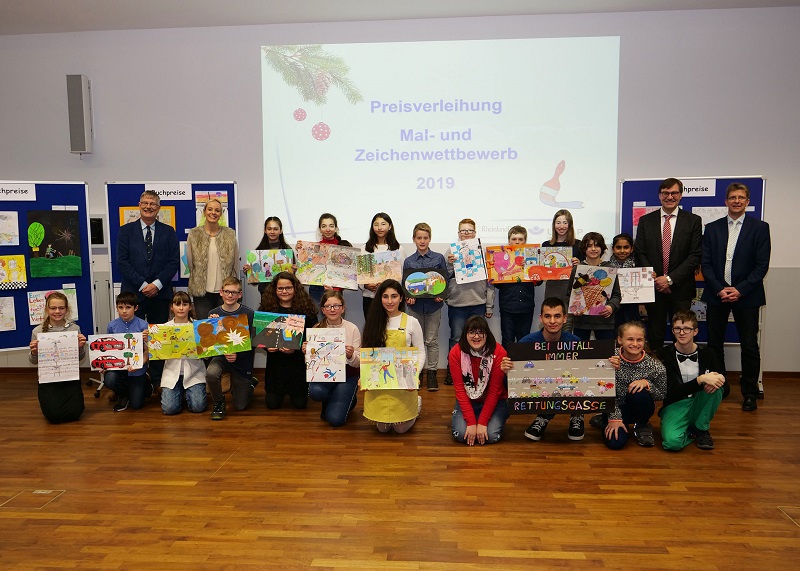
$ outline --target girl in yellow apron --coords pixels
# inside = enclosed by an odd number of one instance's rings
[[[422,329],[417,319],[404,313],[405,305],[402,286],[398,281],[389,279],[379,285],[375,295],[376,303],[372,303],[366,319],[362,343],[362,347],[393,347],[397,348],[418,347],[417,370],[421,370],[425,362],[425,353]],[[390,389],[366,391],[364,399],[364,416],[375,423],[378,430],[385,433],[393,429],[397,434],[406,433],[414,424],[421,408],[421,399],[418,394],[418,390]]]

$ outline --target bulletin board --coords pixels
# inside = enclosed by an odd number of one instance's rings
[[[116,292],[122,280],[116,261],[117,241],[120,225],[139,219],[139,202],[141,194],[146,190],[153,190],[159,194],[161,207],[158,219],[174,228],[181,246],[181,259],[179,272],[173,280],[172,286],[184,288],[188,287],[188,275],[185,253],[185,244],[189,230],[203,223],[202,211],[206,202],[211,198],[218,198],[223,204],[223,214],[220,224],[236,230],[237,217],[236,204],[236,182],[108,182],[106,186],[106,199],[108,218],[108,239],[112,282]]]
[[[727,215],[725,200],[726,189],[731,183],[738,182],[745,184],[750,192],[750,202],[746,214],[763,221],[765,189],[765,180],[763,176],[750,175],[737,177],[688,177],[680,178],[684,185],[683,197],[680,202],[680,207],[687,211],[701,216],[704,225]],[[660,208],[659,187],[664,178],[657,179],[634,179],[621,181],[620,232],[627,232],[635,238],[635,223],[640,216],[654,209]],[[738,343],[739,339],[733,322],[729,322],[725,338],[727,343]],[[707,341],[707,327],[703,318],[699,323],[699,332],[696,340],[702,342]],[[705,288],[705,283],[698,279],[697,288]],[[669,331],[666,338],[671,339]],[[695,304],[695,309],[702,309]]]
[[[94,333],[93,282],[88,210],[88,185],[84,182],[0,181],[0,350],[28,349],[33,328],[42,320],[46,292],[65,289],[72,311],[67,320],[77,322],[83,335]]]

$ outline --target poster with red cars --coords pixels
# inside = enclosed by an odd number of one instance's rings
[[[89,349],[89,358],[91,370],[95,371],[116,370],[134,370],[142,368],[144,363],[143,342],[142,332],[136,333],[127,333],[96,335],[89,335],[87,341]]]

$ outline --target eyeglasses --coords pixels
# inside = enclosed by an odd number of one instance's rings
[[[660,195],[666,198],[669,197],[677,197],[681,195],[681,192],[677,191],[668,192],[664,191],[660,191]]]
[[[474,337],[483,337],[487,334],[484,331],[480,330],[471,330],[467,332],[468,335]]]
[[[696,328],[692,327],[672,327],[672,332],[676,334],[688,333],[692,332]]]
[[[237,295],[241,293],[241,291],[234,291],[226,290],[222,290],[222,294],[224,295],[233,296]]]
[[[324,310],[332,310],[330,311],[338,310],[344,307],[342,304],[333,304],[331,305],[326,305],[321,308]]]
[[[294,286],[278,286],[277,288],[276,286],[276,291],[283,292],[291,291],[294,290]]]
[[[462,235],[467,234],[471,234],[476,233],[476,230],[472,229],[474,230],[459,230],[458,233]]]
[[[142,206],[159,206],[159,203],[152,201],[140,201],[139,205]]]

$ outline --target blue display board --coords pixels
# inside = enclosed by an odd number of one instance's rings
[[[176,231],[178,239],[182,244],[181,253],[181,269],[186,265],[182,247],[187,238],[188,231],[202,223],[202,210],[209,197],[220,199],[223,205],[223,217],[221,223],[236,230],[236,182],[111,182],[106,184],[106,195],[108,218],[108,234],[112,282],[117,286],[121,281],[121,276],[117,267],[116,259],[117,239],[120,226],[139,217],[139,209],[138,205],[141,194],[146,190],[152,190],[159,193],[161,206],[159,220],[172,226]],[[188,287],[188,278],[178,276],[171,284],[176,287]]]
[[[0,350],[28,349],[34,325],[30,323],[32,313],[39,322],[43,318],[42,295],[34,298],[33,310],[29,313],[29,293],[66,289],[75,289],[69,296],[73,301],[77,300],[78,325],[84,335],[94,334],[93,282],[88,214],[88,189],[85,182],[68,182],[2,181],[0,185],[0,300],[2,306],[0,321],[4,330],[11,325],[11,303],[13,302],[14,329],[0,331]],[[22,287],[20,281],[14,284],[12,275],[19,276],[19,256],[23,256],[27,280]],[[34,226],[29,237],[29,223]]]
[[[746,214],[763,221],[765,182],[762,176],[744,176],[719,178],[709,177],[704,178],[694,177],[680,178],[684,185],[684,192],[679,206],[687,211],[700,215],[704,225],[727,214],[725,203],[726,188],[733,182],[745,183],[750,191],[750,204]],[[620,227],[622,232],[626,232],[635,237],[635,223],[640,216],[650,211],[649,208],[660,207],[659,186],[664,179],[639,179],[622,181],[621,188]],[[726,330],[726,342],[738,343],[738,335],[732,321]],[[703,342],[707,341],[707,331],[705,321],[700,321],[697,340]],[[704,288],[704,282],[698,279],[697,288]]]

